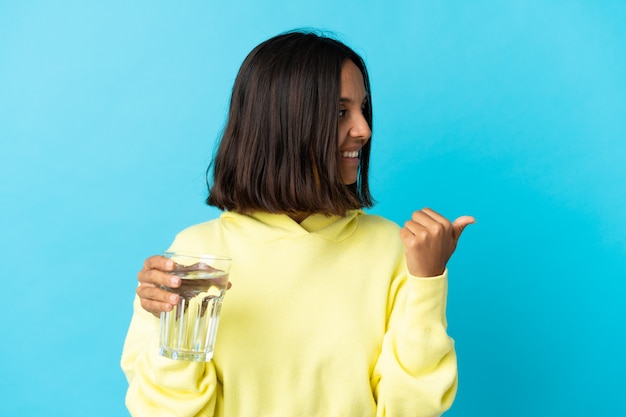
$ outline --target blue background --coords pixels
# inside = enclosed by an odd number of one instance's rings
[[[450,265],[449,330],[458,345],[460,384],[457,400],[447,416],[607,416],[620,414],[624,387],[626,232],[626,1],[352,1],[94,1],[0,1],[0,107],[1,275],[0,416],[124,416],[125,379],[118,365],[138,273],[144,258],[165,249],[180,228],[217,216],[217,211],[204,205],[204,171],[223,123],[230,89],[241,61],[256,44],[284,30],[307,25],[332,30],[364,56],[371,72],[375,109],[372,187],[379,204],[372,210],[402,224],[412,211],[428,205],[449,217],[472,213],[478,222],[468,228]]]

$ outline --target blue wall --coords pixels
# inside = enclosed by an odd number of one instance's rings
[[[374,210],[402,224],[412,211],[429,205],[449,217],[472,213],[479,222],[468,228],[450,265],[449,330],[457,342],[461,388],[449,416],[609,416],[618,414],[626,369],[624,354],[626,222],[626,3],[622,1],[363,1],[249,1],[116,2],[55,1],[0,2],[0,188],[2,205],[0,223],[2,298],[0,357],[0,416],[106,416],[127,414],[123,405],[126,383],[118,363],[142,259],[165,249],[178,229],[218,215],[204,204],[204,170],[223,122],[229,91],[240,63],[252,47],[268,37],[293,27],[314,26],[333,30],[364,55],[371,71],[375,114],[372,183],[378,204]]]

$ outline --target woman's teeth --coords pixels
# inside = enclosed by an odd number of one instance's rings
[[[350,152],[344,152],[340,155],[343,157],[350,158],[354,158],[358,157],[359,153],[358,151],[352,151]]]

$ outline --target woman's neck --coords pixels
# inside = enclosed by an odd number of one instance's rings
[[[289,213],[288,216],[293,220],[299,224],[307,218],[310,214],[311,213]]]

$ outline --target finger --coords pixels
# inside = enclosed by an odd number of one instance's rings
[[[153,300],[149,300],[141,299],[141,305],[143,309],[157,317],[159,317],[161,312],[165,312],[170,311],[174,308],[174,304],[158,302]]]
[[[180,277],[155,269],[142,269],[138,274],[138,281],[142,284],[146,284],[159,287],[163,286],[172,288],[176,288],[180,286],[181,282]]]
[[[405,247],[410,247],[414,244],[416,231],[411,229],[413,227],[408,224],[409,222],[406,223],[404,227],[400,230],[400,237]]]
[[[164,271],[172,271],[174,268],[174,263],[172,260],[159,255],[155,255],[146,259],[144,263],[144,269],[156,269]]]
[[[179,295],[161,288],[152,286],[145,285],[141,285],[137,288],[136,292],[142,301],[151,302],[161,303],[166,304],[174,304],[178,303],[179,299]]]
[[[160,288],[143,285],[137,288],[137,294],[139,297],[142,308],[157,317],[163,312],[171,311],[179,301],[179,295],[164,290]]]
[[[417,210],[412,213],[412,220],[418,222],[422,223],[422,222],[427,224],[434,220],[433,219],[428,213],[423,210]]]
[[[424,225],[424,220],[420,221],[410,220],[405,222],[404,226],[402,230],[403,230],[409,233],[406,237],[416,236],[420,236],[428,232],[427,228]]]
[[[426,214],[435,221],[447,227],[451,224],[449,220],[443,216],[433,210],[429,208],[425,208],[421,210],[423,211],[422,212]]]
[[[475,218],[472,216],[461,216],[453,221],[452,225],[455,239],[458,241],[460,236],[463,231],[467,226],[476,222]]]
[[[433,211],[428,209],[422,209],[424,210],[417,211],[413,213],[412,220],[420,224],[434,236],[438,236],[444,233],[449,233],[451,226],[450,222],[445,218]]]

